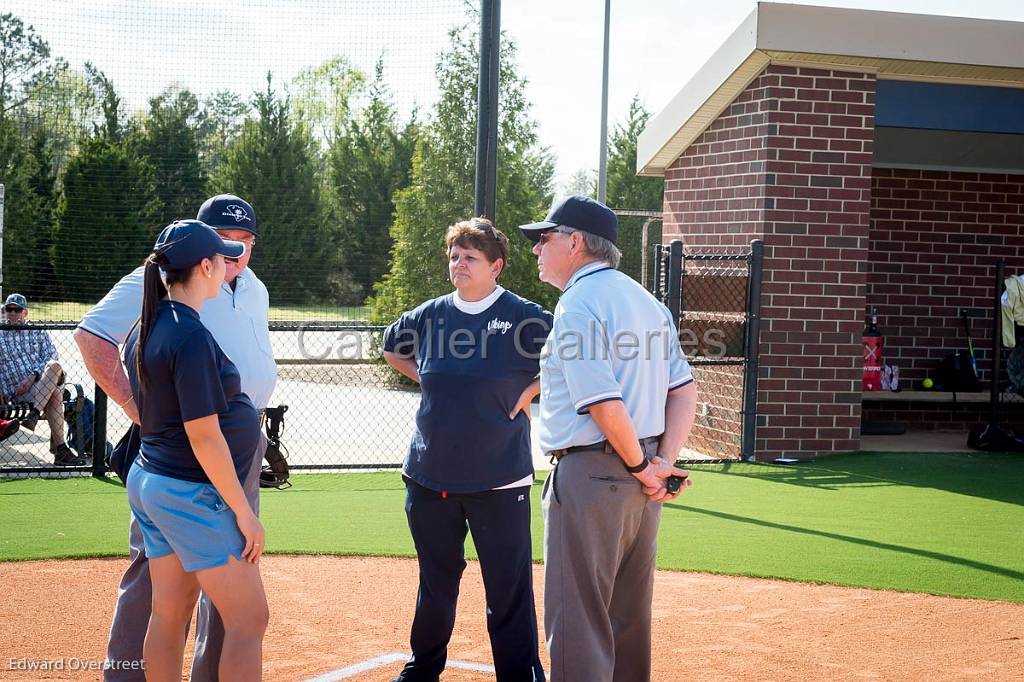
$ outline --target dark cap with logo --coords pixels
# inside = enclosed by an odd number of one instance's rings
[[[518,226],[522,233],[533,242],[538,242],[542,234],[559,226],[564,226],[587,232],[604,238],[615,244],[617,240],[617,218],[614,212],[602,203],[585,196],[573,195],[556,202],[552,207],[545,220],[530,224]]]
[[[179,220],[165,227],[157,238],[153,251],[165,259],[161,266],[169,270],[183,270],[194,266],[206,258],[211,258],[218,253],[229,258],[239,258],[245,253],[245,245],[241,242],[222,239],[211,227],[197,220]]]
[[[215,229],[240,229],[248,231],[254,234],[258,234],[257,220],[255,212],[251,205],[246,201],[235,195],[229,194],[222,194],[207,199],[198,211],[197,219]]]
[[[24,295],[17,293],[11,293],[6,299],[4,307],[13,306],[22,309],[28,309],[28,305],[26,297]]]

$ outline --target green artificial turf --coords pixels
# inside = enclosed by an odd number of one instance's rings
[[[658,564],[660,568],[745,575],[1024,602],[1024,455],[869,454],[863,453],[792,466],[737,464],[692,467],[693,487],[663,510]],[[414,556],[404,516],[404,487],[397,472],[387,473],[295,476],[293,489],[262,494],[269,552]],[[91,479],[4,481],[0,483],[0,560],[125,555],[128,513],[123,488]],[[534,556],[541,560],[540,483],[534,486]]]

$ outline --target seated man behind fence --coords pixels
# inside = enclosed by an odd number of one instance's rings
[[[59,466],[78,466],[87,464],[89,460],[77,456],[65,443],[63,396],[63,370],[58,361],[58,354],[48,332],[41,329],[0,329],[0,385],[0,395],[4,402],[30,403],[36,410],[21,421],[21,426],[33,431],[41,413],[50,427],[50,451],[54,456],[54,463]],[[22,294],[12,294],[6,298],[3,310],[3,319],[7,325],[26,325],[28,316],[28,302]]]

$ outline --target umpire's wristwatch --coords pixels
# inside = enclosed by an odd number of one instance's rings
[[[640,463],[634,466],[628,466],[624,465],[627,471],[632,474],[637,474],[641,472],[646,469],[649,465],[649,461],[645,456]]]

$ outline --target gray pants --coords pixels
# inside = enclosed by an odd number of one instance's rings
[[[139,663],[143,658],[143,647],[152,608],[152,585],[142,535],[133,515],[129,533],[130,563],[121,580],[109,637],[104,682],[145,682],[145,675]],[[201,593],[196,624],[195,652],[191,674],[192,682],[215,682],[218,678],[218,665],[224,637],[224,628],[221,618],[206,595]],[[262,433],[253,464],[243,484],[247,499],[255,512],[259,514],[259,474],[267,443]]]
[[[562,458],[546,480],[542,496],[545,531],[545,576],[544,621],[551,661],[550,682],[649,682],[651,671],[651,617],[657,534],[662,505],[648,501],[636,479],[626,471],[618,455],[595,451],[573,453]],[[648,459],[656,454],[657,444],[644,446]]]

